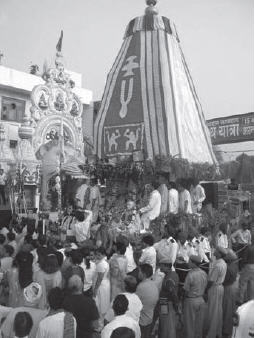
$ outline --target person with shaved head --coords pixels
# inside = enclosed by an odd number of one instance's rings
[[[98,327],[98,320],[99,316],[97,308],[94,300],[90,297],[85,296],[83,293],[83,283],[81,277],[77,275],[73,275],[68,282],[68,290],[70,294],[65,297],[63,304],[63,308],[67,311],[71,312],[74,316],[77,323],[76,338],[93,338],[93,333]]]

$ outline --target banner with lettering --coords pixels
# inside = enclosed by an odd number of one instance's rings
[[[254,141],[254,112],[249,112],[251,113],[230,116],[226,117],[212,119],[207,121],[207,125],[209,129],[211,136],[212,144],[215,145],[240,142],[249,141]]]

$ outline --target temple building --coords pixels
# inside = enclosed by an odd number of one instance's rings
[[[71,176],[82,173],[77,164],[84,164],[87,151],[91,152],[91,147],[93,143],[93,112],[92,91],[82,87],[82,76],[75,72],[65,71],[61,53],[57,53],[55,64],[55,68],[48,68],[43,77],[11,69],[2,65],[0,67],[0,168],[4,170],[7,177],[6,186],[6,193],[8,202],[6,206],[1,205],[1,209],[5,208],[14,211],[21,212],[29,208],[39,208],[39,204],[48,199],[49,182],[51,178],[57,175],[56,169],[60,165],[64,172]],[[20,199],[24,202],[16,211],[17,203]]]

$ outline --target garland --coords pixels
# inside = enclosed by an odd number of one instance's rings
[[[200,180],[213,180],[221,178],[219,170],[216,166],[208,163],[192,163],[185,159],[175,158],[171,156],[167,157],[158,156],[153,160],[147,160],[139,162],[134,162],[131,157],[127,159],[120,159],[116,164],[111,162],[107,159],[98,161],[93,164],[86,163],[83,167],[84,172],[88,175],[97,177],[101,180],[108,179],[108,180],[131,179],[136,182],[140,181],[142,179],[150,178],[161,172],[167,173],[174,178],[183,178],[196,177]]]

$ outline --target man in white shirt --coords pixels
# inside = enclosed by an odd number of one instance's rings
[[[134,253],[132,245],[131,246],[130,242],[126,248],[125,256],[127,259],[127,273],[131,272],[136,269],[137,266],[134,259],[134,255],[133,255]]]
[[[72,325],[73,330],[72,334],[70,331],[70,337],[76,337],[76,329],[77,325],[76,321],[74,317],[71,313],[68,313],[63,310],[62,305],[64,298],[64,293],[60,288],[56,287],[49,291],[48,299],[50,308],[49,312],[46,318],[45,318],[40,322],[37,333],[36,338],[62,338],[64,335],[64,329],[65,321],[69,321]]]
[[[176,214],[178,213],[179,209],[179,194],[177,190],[177,188],[175,182],[170,182],[169,185],[170,186],[169,193],[169,209],[168,207],[169,213]]]
[[[93,217],[92,219],[93,223],[97,221],[99,213],[99,209],[102,202],[100,190],[98,185],[97,182],[96,178],[92,178],[90,182],[90,187],[89,202],[89,206],[86,207],[91,210],[93,213]]]
[[[228,238],[229,225],[224,223],[221,223],[219,227],[219,231],[216,235],[215,242],[216,242],[216,246],[221,247],[225,249],[227,249],[229,247]]]
[[[142,214],[141,218],[141,222],[145,230],[149,230],[150,221],[155,219],[156,218],[160,215],[161,203],[161,196],[158,190],[157,191],[158,185],[158,183],[154,181],[151,184],[154,190],[152,192],[150,196],[148,205],[145,207],[140,209],[140,213]]]
[[[135,333],[135,338],[139,338],[141,337],[141,333],[139,325],[137,321],[136,321],[126,313],[128,309],[128,300],[126,296],[122,294],[121,294],[117,296],[116,297],[113,302],[113,309],[115,316],[115,318],[108,324],[104,327],[101,333],[101,338],[110,338],[113,331],[117,328],[122,327],[126,327],[134,331]]]
[[[235,320],[237,317],[237,324],[233,326],[235,327],[233,329],[232,338],[236,338],[253,337],[254,335],[254,300],[250,300],[239,307],[238,308],[235,315]]]
[[[150,235],[147,235],[142,238],[142,242],[144,246],[144,248],[141,256],[139,260],[139,263],[144,264],[149,264],[151,265],[153,269],[153,273],[155,273],[156,267],[156,251],[154,247],[153,248],[154,241],[153,236],[149,234]]]
[[[77,243],[82,243],[88,239],[89,239],[90,235],[90,228],[92,220],[92,211],[88,210],[82,211],[84,210],[77,210],[75,214],[77,221],[74,226],[74,230]]]
[[[178,245],[175,239],[174,238],[174,231],[169,224],[166,227],[167,237],[162,239],[162,240],[154,244],[154,248],[156,249],[158,261],[163,260],[168,260],[172,265],[173,266],[176,260],[178,249]]]
[[[125,295],[128,300],[128,311],[127,309],[126,315],[128,315],[134,319],[138,323],[140,318],[140,314],[143,307],[142,303],[140,299],[135,292],[136,292],[137,286],[137,281],[135,277],[128,274],[124,280],[125,288],[125,292],[121,294]],[[112,308],[112,304],[111,303],[111,307],[108,311],[105,317],[106,322],[111,322],[114,318],[114,312]]]
[[[236,243],[242,245],[251,245],[251,233],[249,229],[249,225],[247,223],[243,223],[241,226],[241,228],[237,230],[231,235],[231,239],[233,244]]]
[[[192,214],[191,199],[191,197],[189,191],[186,189],[183,181],[180,181],[178,185],[179,197],[179,210],[181,213],[188,214]]]
[[[191,256],[196,254],[194,249],[192,245],[187,241],[187,236],[185,233],[181,232],[178,236],[178,248],[177,259],[186,263],[188,263]]]
[[[204,188],[200,185],[198,180],[197,179],[193,179],[192,182],[190,192],[192,204],[192,209],[193,213],[197,213],[201,211],[203,202],[206,198],[205,192]]]

